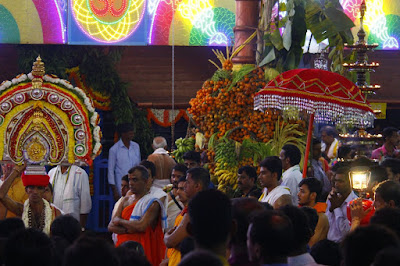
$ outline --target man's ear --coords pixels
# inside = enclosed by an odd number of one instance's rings
[[[278,181],[279,183],[280,179],[279,181],[278,178],[278,173],[274,172],[272,173],[272,177],[278,180]]]
[[[316,202],[317,198],[316,200],[317,196],[317,193],[316,192],[312,192],[310,195],[310,198]]]
[[[388,205],[390,208],[395,208],[396,206],[395,202],[393,200],[389,200]]]

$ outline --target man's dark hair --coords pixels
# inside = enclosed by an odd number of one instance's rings
[[[182,172],[185,176],[188,169],[184,164],[176,164],[173,168],[173,170],[181,172]]]
[[[290,162],[290,165],[293,166],[299,164],[301,159],[301,153],[298,147],[294,145],[290,144],[287,144],[283,146],[282,149],[284,152],[284,154],[285,158],[289,158]]]
[[[371,174],[370,181],[368,182],[372,183],[375,182],[380,183],[388,179],[387,173],[385,167],[379,165],[375,165],[370,168]]]
[[[392,247],[399,248],[399,241],[397,237],[394,232],[382,226],[374,225],[368,225],[370,226],[360,227],[357,228],[346,236],[342,244],[342,247],[344,259],[344,265],[361,266],[369,265],[373,262],[375,257],[379,251],[387,247]]]
[[[184,152],[183,159],[186,160],[191,160],[196,162],[200,164],[201,162],[201,156],[199,152],[193,151],[189,151],[185,153]]]
[[[340,167],[336,169],[335,174],[341,174],[347,176],[349,176],[350,168],[348,167]]]
[[[238,173],[241,174],[244,172],[250,177],[248,178],[250,178],[254,179],[254,183],[256,183],[257,179],[257,173],[255,168],[251,166],[250,166],[246,165],[248,166],[244,166],[240,168],[239,167]]]
[[[325,126],[321,129],[321,133],[324,132],[329,136],[333,136],[335,137],[337,133],[336,129],[334,127],[330,126]]]
[[[249,222],[250,214],[255,211],[259,211],[266,210],[262,203],[253,198],[236,198],[231,200],[232,208],[232,217],[236,222],[237,226],[237,230],[236,234],[232,236],[231,243],[239,245],[246,246],[247,233]]]
[[[155,178],[156,172],[156,168],[154,163],[148,160],[142,160],[139,165],[141,165],[148,169],[149,170],[150,170],[152,177]]]
[[[80,238],[72,245],[66,250],[63,265],[68,266],[74,265],[75,266],[96,266],[101,265],[114,266],[118,266],[119,262],[114,249],[112,245],[100,238],[84,236]]]
[[[115,249],[117,257],[118,257],[119,261],[119,265],[124,265],[147,266],[151,266],[150,262],[149,262],[144,254],[141,254],[133,249],[121,245]],[[130,242],[132,241],[127,241]]]
[[[396,233],[399,238],[400,236],[400,209],[398,208],[394,208],[386,207],[376,211],[374,215],[371,217],[370,224],[375,224],[385,226],[392,230]]]
[[[395,158],[386,158],[381,164],[381,166],[388,168],[390,168],[393,173],[395,175],[400,173],[400,160]]]
[[[126,182],[130,182],[129,181],[128,175],[123,175],[125,176],[122,176],[121,180]]]
[[[143,247],[140,243],[135,241],[129,240],[130,241],[126,241],[121,244],[120,247],[123,247],[134,251],[140,255],[141,255],[145,256],[145,252]]]
[[[48,266],[52,265],[53,261],[53,253],[52,244],[48,236],[42,232],[34,229],[27,229],[25,230],[21,230],[16,232],[10,236],[6,243],[4,253],[5,257],[4,260],[4,264],[8,266],[19,266],[23,265],[42,266]]]
[[[310,227],[311,232],[314,232],[316,227],[318,223],[319,217],[317,211],[313,208],[306,206],[302,206],[301,209],[306,215],[308,219],[309,229]]]
[[[222,262],[218,257],[218,256],[211,252],[206,250],[195,250],[189,253],[180,261],[179,266],[205,266],[203,265],[212,266],[223,266]]]
[[[379,252],[375,258],[373,263],[370,265],[377,266],[396,266],[400,265],[400,256],[399,249],[397,248],[390,247],[384,249]]]
[[[293,251],[297,251],[306,246],[313,234],[313,230],[310,227],[307,215],[303,210],[298,207],[294,206],[287,205],[280,208],[280,209],[285,215],[289,217],[293,225],[294,235],[294,241],[292,242],[293,246]]]
[[[57,236],[61,237],[65,239],[71,244],[80,236],[81,232],[81,226],[80,224],[73,216],[69,215],[62,215],[57,217],[56,217],[52,223],[50,228],[51,236]]]
[[[265,256],[275,258],[286,257],[290,254],[291,248],[287,245],[294,242],[294,232],[292,222],[286,215],[279,211],[269,210],[259,212],[252,217],[250,221],[251,229],[249,233],[250,241],[259,244],[261,248],[261,253]]]
[[[20,218],[12,217],[13,218],[9,218],[2,220],[0,220],[0,238],[7,238],[13,233],[17,231],[25,229],[25,226],[23,222]]]
[[[379,194],[382,199],[387,203],[391,200],[393,200],[395,204],[396,207],[400,207],[400,184],[394,181],[388,180],[385,181],[380,183],[375,187],[374,192]]]
[[[347,154],[351,153],[352,151],[352,150],[351,146],[347,145],[344,145],[338,148],[338,158],[345,158]]]
[[[393,136],[393,134],[398,132],[399,130],[397,128],[391,127],[387,127],[383,130],[382,134],[385,141],[387,141],[387,138],[389,138]]]
[[[314,259],[316,263],[324,265],[339,266],[341,265],[342,256],[340,251],[340,247],[339,244],[333,241],[326,239],[324,239],[314,244],[311,249],[310,254]]]
[[[347,169],[347,171],[349,171],[351,166],[351,163],[348,161],[340,161],[338,162],[334,165],[333,166],[331,169],[332,172],[337,173],[338,170],[344,168],[342,169]],[[342,170],[340,170],[340,171],[344,171]]]
[[[312,178],[306,178],[301,180],[298,186],[301,187],[302,185],[306,185],[311,193],[315,193],[314,192],[317,194],[316,199],[317,200],[320,196],[322,192],[322,185],[320,181],[318,179],[314,178],[310,177]]]
[[[216,190],[206,190],[197,193],[189,203],[188,210],[192,231],[193,229],[193,236],[197,244],[203,248],[210,249],[217,247],[227,240],[232,226],[232,219],[231,204],[229,199],[223,192]]]
[[[278,156],[272,156],[268,157],[267,157],[259,163],[260,167],[264,167],[268,169],[271,173],[277,173],[277,175],[278,181],[279,181],[282,175],[282,163]]]
[[[179,245],[179,249],[181,253],[181,258],[183,258],[189,253],[195,249],[195,242],[193,238],[194,237],[187,237],[183,239]]]
[[[197,167],[189,169],[188,168],[187,174],[190,174],[193,181],[197,183],[201,183],[202,187],[203,191],[204,190],[208,189],[210,182],[210,177],[209,172],[205,169],[201,167]]]
[[[128,174],[133,174],[136,170],[140,172],[143,179],[148,180],[149,176],[149,174],[147,168],[141,165],[137,165],[137,166],[131,168],[128,172]]]

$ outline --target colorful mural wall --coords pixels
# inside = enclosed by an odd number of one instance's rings
[[[368,43],[378,43],[379,45],[378,49],[399,49],[400,33],[400,1],[384,0],[366,0],[367,12],[365,13],[364,24],[368,34]],[[340,2],[345,12],[353,21],[359,27],[359,7],[363,0],[341,0]]]
[[[0,43],[19,43],[42,44],[40,43],[57,44],[66,43],[67,41],[66,34],[67,36],[66,20],[67,10],[67,0],[0,0]]]
[[[233,29],[235,22],[235,0],[229,0],[0,0],[0,43],[24,43],[87,44],[150,45],[219,46],[229,45],[233,43]],[[399,49],[400,35],[400,1],[386,0],[366,0],[367,8],[365,24],[368,35],[368,43],[379,43],[379,49]],[[362,0],[340,0],[345,11],[358,27],[359,7]],[[354,28],[355,35],[358,28]]]

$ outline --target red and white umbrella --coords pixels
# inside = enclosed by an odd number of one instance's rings
[[[312,128],[314,120],[320,123],[339,123],[361,128],[373,126],[375,116],[372,110],[361,91],[355,84],[346,78],[336,73],[318,69],[295,69],[283,73],[272,80],[260,91],[254,96],[254,110],[262,110],[272,108],[284,110],[288,108],[295,108],[300,111],[305,111],[310,114],[310,119],[308,131],[305,159],[305,169],[306,169],[312,134]],[[303,170],[303,178],[307,170]]]

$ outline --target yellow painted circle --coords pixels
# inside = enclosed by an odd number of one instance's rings
[[[110,43],[122,41],[131,35],[139,25],[143,17],[146,0],[71,0],[71,5],[74,17],[81,30],[88,36],[97,41]]]

